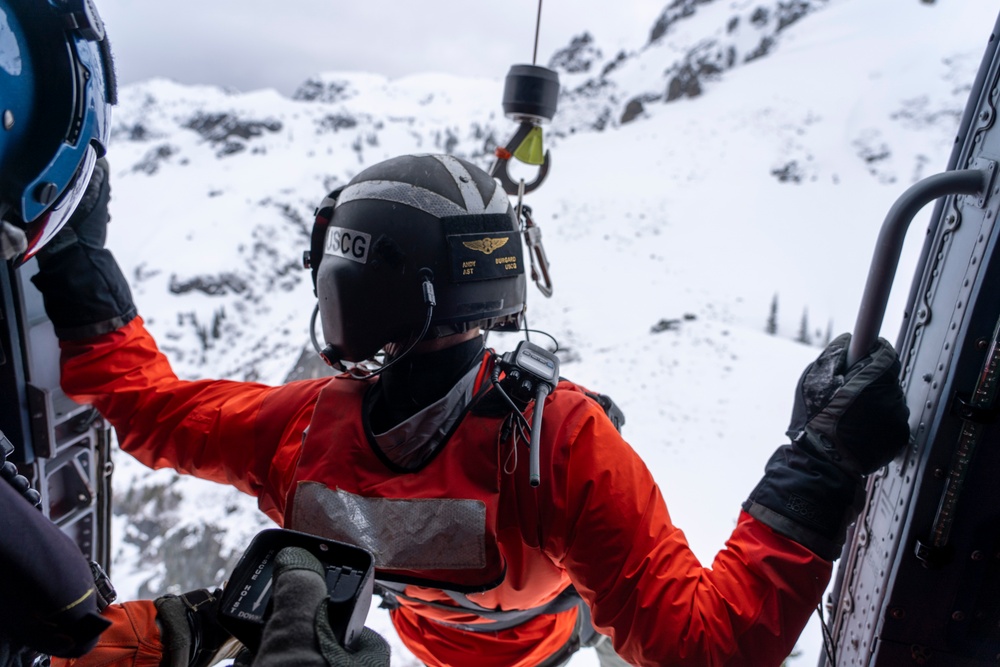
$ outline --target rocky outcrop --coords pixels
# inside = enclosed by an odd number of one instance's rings
[[[197,132],[204,139],[219,147],[217,154],[219,157],[245,151],[247,140],[262,136],[265,132],[278,133],[282,128],[282,123],[276,119],[256,120],[242,119],[231,113],[198,113],[182,126]]]
[[[550,60],[548,66],[551,69],[572,74],[589,73],[603,57],[601,50],[597,47],[592,36],[588,31],[581,35],[575,36],[571,41],[569,45],[557,51]]]
[[[574,37],[568,46],[558,51],[549,65],[568,77],[560,98],[560,110],[554,123],[556,136],[564,136],[583,130],[600,131],[612,126],[633,122],[651,112],[652,105],[700,96],[727,71],[762,58],[780,46],[782,32],[809,14],[825,6],[829,0],[761,0],[752,4],[725,3],[721,0],[673,0],[661,13],[652,26],[647,44],[632,52],[620,52],[605,62],[598,61],[601,50],[589,33]],[[688,24],[698,18],[698,30],[689,29]]]

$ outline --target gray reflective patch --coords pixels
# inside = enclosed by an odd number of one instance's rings
[[[479,189],[473,181],[468,171],[463,164],[453,157],[445,155],[435,155],[434,158],[446,168],[452,177],[464,200],[466,210],[470,213],[480,213],[485,212],[485,203]]]
[[[409,206],[439,218],[449,216],[489,213],[506,213],[511,203],[502,188],[496,186],[489,202],[485,202],[478,188],[465,167],[457,159],[446,156],[434,156],[449,172],[460,191],[464,202],[464,207],[439,194],[421,187],[406,183],[380,180],[367,181],[348,186],[340,194],[336,203],[338,207],[352,201],[367,200],[381,200]]]
[[[337,201],[337,208],[350,202],[360,200],[382,200],[412,207],[438,218],[447,216],[464,215],[468,213],[465,209],[443,196],[421,187],[399,182],[374,180],[358,183],[344,189]]]
[[[386,569],[424,570],[439,569],[480,569],[486,566],[486,507],[482,501],[467,499],[394,499],[362,497],[339,489],[330,489],[321,482],[298,482],[295,494],[293,514],[288,528],[363,547],[374,555],[376,567]]]
[[[484,213],[506,213],[510,206],[510,202],[504,190],[500,187],[496,187],[491,200],[486,206]]]
[[[449,171],[461,193],[467,210],[469,214],[492,213],[505,213],[509,205],[509,200],[503,189],[494,183],[493,193],[489,202],[485,202],[479,189],[468,170],[458,159],[448,155],[434,155],[433,157],[441,163]]]

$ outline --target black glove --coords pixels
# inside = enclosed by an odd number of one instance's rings
[[[855,520],[864,502],[864,476],[878,470],[907,446],[909,439],[908,410],[898,378],[900,366],[897,356],[887,341],[880,338],[868,355],[849,369],[845,368],[850,335],[844,334],[833,341],[804,372],[797,386],[791,423],[787,432],[793,443],[779,448],[767,463],[764,476],[742,507],[756,519],[829,560],[839,557],[848,526]]]
[[[233,666],[278,667],[293,665],[301,667],[387,667],[390,663],[390,649],[385,639],[369,628],[364,628],[355,650],[349,651],[340,645],[331,629],[327,613],[327,590],[323,567],[315,557],[306,550],[298,547],[286,547],[279,552],[275,560],[274,577],[273,612],[264,628],[260,649],[252,660],[246,652],[238,658]]]
[[[84,196],[68,222],[36,256],[40,271],[31,279],[43,296],[46,313],[53,322],[57,336],[63,340],[81,339],[109,332],[119,328],[135,317],[136,311],[127,282],[110,252],[104,248],[109,219],[110,177],[107,159],[98,160]]]
[[[851,334],[843,334],[830,343],[816,360],[805,369],[797,386],[791,422],[787,434],[794,442],[807,438],[827,456],[844,469],[864,475],[874,472],[890,461],[906,446],[909,437],[908,410],[899,381],[900,364],[896,353],[887,341],[880,338],[867,355],[847,370],[846,360]]]
[[[179,595],[165,595],[154,601],[157,612],[156,620],[160,624],[165,655],[161,664],[171,667],[202,667],[213,664],[214,656],[231,635],[218,623],[219,591],[211,592],[204,588]]]

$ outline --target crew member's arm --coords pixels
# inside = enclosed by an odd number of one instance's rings
[[[185,382],[178,379],[138,318],[129,287],[114,257],[105,247],[110,189],[107,163],[100,160],[82,202],[64,228],[37,256],[40,270],[32,279],[43,295],[45,308],[60,340],[62,352],[62,387],[73,399],[94,404],[115,427],[121,447],[152,468],[166,467],[229,485],[260,498],[260,507],[276,520],[280,520],[285,488],[293,468],[302,431],[322,381],[309,381],[276,388],[253,383],[218,381]]]
[[[810,397],[793,415],[793,443],[780,448],[767,464],[764,478],[753,491],[728,542],[708,569],[692,553],[682,532],[671,523],[662,495],[642,462],[597,408],[585,407],[577,419],[567,420],[554,441],[573,443],[554,458],[553,480],[565,480],[565,486],[554,484],[553,516],[541,515],[541,527],[554,527],[545,549],[565,566],[578,590],[591,607],[596,628],[611,636],[618,654],[637,665],[780,665],[790,652],[824,590],[848,526],[856,516],[864,486],[863,476],[881,467],[905,446],[908,437],[907,412],[898,380],[898,360],[884,341],[863,362],[846,373],[842,366],[848,342],[841,337],[803,375],[797,395]]]
[[[218,662],[217,655],[232,638],[219,622],[219,592],[200,589],[178,595],[168,594],[154,600],[137,600],[108,606],[101,614],[112,624],[93,649],[77,660],[53,660],[52,667],[207,667]]]
[[[159,627],[156,622],[156,609],[151,599],[109,605],[101,614],[111,625],[101,636],[96,646],[82,657],[69,659],[53,658],[51,662],[53,667],[160,667],[165,655]]]
[[[0,627],[5,640],[51,655],[78,656],[88,651],[108,624],[98,613],[98,595],[90,567],[73,541],[26,499],[5,479],[0,479],[0,603]]]
[[[540,526],[552,528],[546,550],[565,567],[578,591],[591,608],[595,628],[611,637],[617,653],[635,665],[779,665],[788,655],[821,596],[831,573],[830,563],[743,513],[733,534],[710,568],[704,567],[691,550],[682,531],[672,523],[663,498],[648,469],[596,406],[571,424],[577,432],[564,434],[573,441],[566,457],[556,457],[552,477],[556,511],[552,516],[541,515]]]
[[[233,486],[260,499],[261,508],[279,523],[286,490],[297,459],[301,436],[308,424],[316,398],[326,380],[308,380],[275,387],[254,383],[218,380],[180,381],[138,317],[122,328],[100,336],[82,340],[62,341],[62,385],[65,392],[76,400],[91,403],[115,426],[121,448],[152,468],[167,468]]]

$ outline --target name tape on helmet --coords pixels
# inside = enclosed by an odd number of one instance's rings
[[[324,249],[324,254],[336,256],[360,263],[366,264],[372,236],[364,232],[338,227],[328,227]]]
[[[485,280],[514,276],[525,272],[520,258],[522,254],[518,232],[486,232],[473,234],[456,234],[447,236],[450,251],[452,280],[458,282]]]

